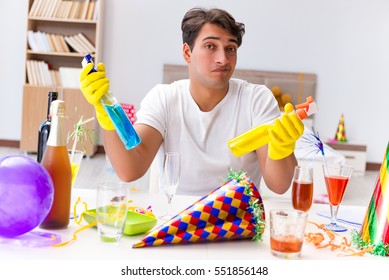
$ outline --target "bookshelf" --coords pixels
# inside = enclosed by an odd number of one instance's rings
[[[33,153],[37,152],[38,132],[39,125],[47,118],[47,97],[49,91],[58,91],[58,98],[66,102],[68,120],[66,126],[66,132],[73,130],[73,126],[82,116],[84,120],[95,116],[94,108],[88,104],[79,88],[78,78],[82,59],[86,53],[91,53],[95,61],[101,61],[101,50],[103,10],[104,0],[28,0],[27,31],[25,61],[25,73],[23,91],[22,129],[21,133],[20,150]],[[97,150],[97,144],[86,143],[86,156],[93,156]],[[97,136],[98,122],[94,120],[86,125],[88,129],[94,129]],[[77,148],[82,149],[81,143]],[[72,145],[70,141],[68,148]]]

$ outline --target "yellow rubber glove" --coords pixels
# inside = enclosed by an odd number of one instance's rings
[[[285,113],[280,119],[276,119],[273,127],[268,130],[270,139],[268,146],[268,154],[271,159],[276,160],[282,159],[288,156],[294,152],[296,142],[304,132],[304,124],[297,116],[293,111],[293,107],[290,103],[286,104],[284,109]]]
[[[97,66],[97,72],[90,73],[93,67],[93,63],[89,63],[80,71],[80,88],[83,94],[87,101],[95,107],[96,113],[96,117],[101,127],[106,130],[114,130],[115,128],[112,122],[100,101],[101,97],[108,92],[109,86],[109,79],[106,78],[105,73],[105,67],[103,63],[99,63]]]

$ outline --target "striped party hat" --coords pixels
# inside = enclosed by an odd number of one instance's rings
[[[256,187],[244,172],[235,172],[231,171],[226,182],[181,212],[170,220],[166,222],[153,231],[135,244],[132,246],[135,248],[172,244],[228,240],[237,239],[251,238],[255,240],[261,240],[265,224],[265,215],[262,199]]]
[[[388,256],[389,254],[389,168],[389,143],[388,143],[385,155],[376,182],[375,188],[366,213],[360,232],[354,234],[353,239],[357,246],[365,248],[371,248],[370,252],[375,255]]]
[[[334,139],[339,142],[347,142],[346,134],[345,130],[345,126],[344,115],[342,114],[339,121],[337,131],[336,131]]]

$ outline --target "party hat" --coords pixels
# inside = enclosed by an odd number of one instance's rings
[[[172,244],[201,242],[251,238],[255,240],[261,240],[265,224],[265,215],[262,199],[256,187],[244,172],[235,172],[231,171],[226,182],[163,224],[132,246],[136,248]]]
[[[341,142],[347,142],[347,140],[345,130],[344,115],[342,114],[340,119],[339,122],[337,130],[335,136],[334,140]]]
[[[384,159],[377,178],[374,192],[371,199],[359,234],[355,232],[354,235],[353,240],[356,245],[363,248],[370,248],[372,254],[384,256],[389,256],[389,168],[389,143],[388,143]]]

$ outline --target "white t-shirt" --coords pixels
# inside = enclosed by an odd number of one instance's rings
[[[229,168],[245,171],[259,189],[261,177],[256,154],[252,152],[239,158],[235,157],[231,152],[227,144],[228,141],[255,126],[271,122],[280,115],[277,103],[272,93],[266,86],[253,84],[237,79],[231,79],[227,95],[215,107],[211,112],[202,112],[189,93],[189,80],[182,80],[169,84],[160,84],[155,86],[145,97],[141,103],[140,109],[137,114],[137,123],[146,124],[153,127],[159,131],[164,139],[157,155],[159,170],[162,170],[164,152],[180,152],[181,164],[181,174],[177,194],[206,195],[224,182],[227,177]]]

